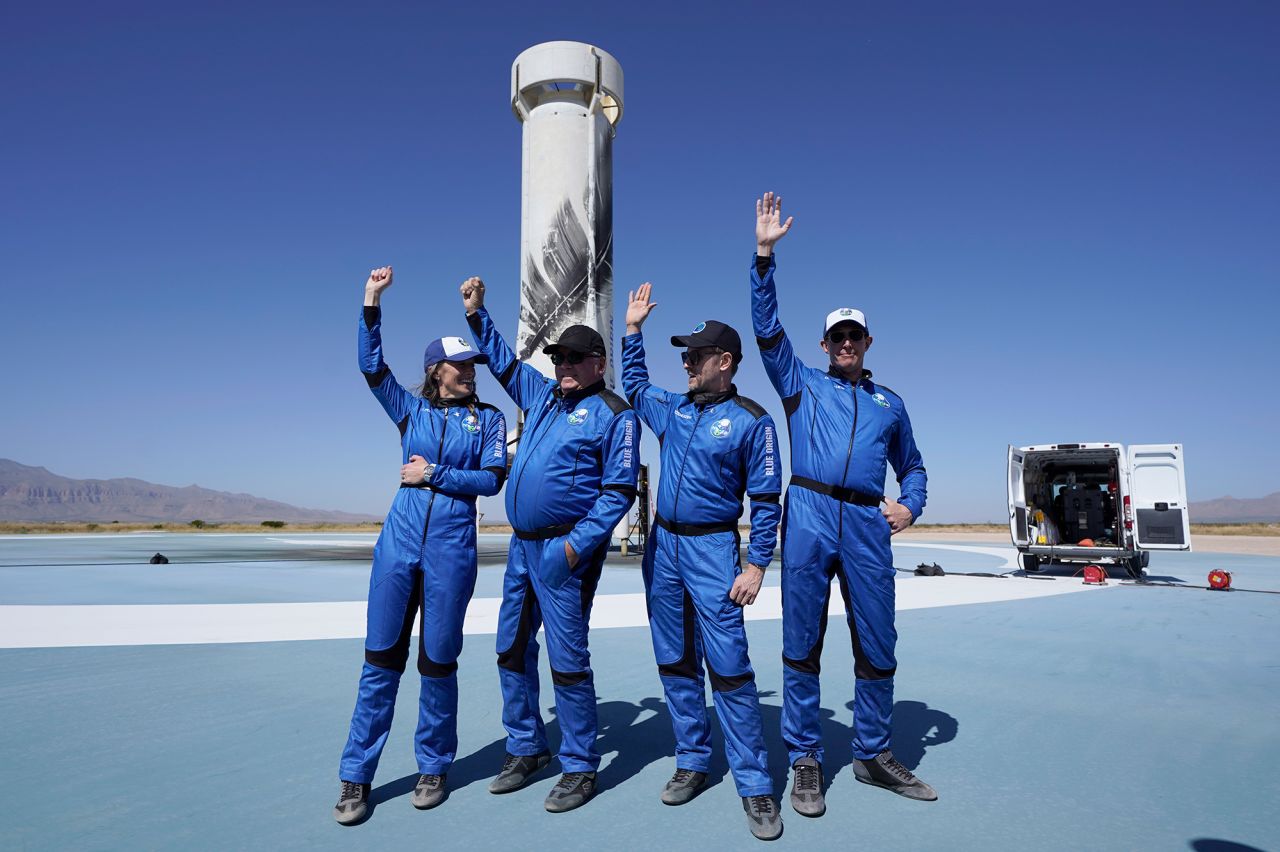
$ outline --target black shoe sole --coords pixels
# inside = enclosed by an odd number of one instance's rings
[[[583,801],[569,807],[556,810],[553,810],[544,803],[544,809],[549,813],[557,814],[560,813],[567,813],[580,808],[584,806],[594,799],[595,793],[591,794],[593,795],[586,797]]]
[[[448,794],[447,792],[434,802],[424,805],[420,805],[415,802],[410,802],[415,809],[422,811],[430,810],[440,806],[448,799]]]
[[[764,842],[772,842],[781,838],[785,831],[785,823],[780,829],[777,835],[770,837],[762,837],[754,833],[749,831],[754,839]]]
[[[545,761],[540,761],[538,766],[531,771],[517,786],[502,790],[495,790],[487,788],[489,793],[496,795],[504,795],[522,790],[535,780],[537,775],[550,764],[551,758],[548,756]]]
[[[794,803],[790,803],[793,810],[797,815],[811,819],[816,819],[821,817],[826,814],[827,809],[824,802],[823,808],[819,812],[811,814],[798,810]]]
[[[362,824],[368,820],[371,815],[373,808],[368,806],[365,813],[353,820],[349,821],[338,820],[336,812],[334,816],[335,823],[344,827],[354,827]]]
[[[660,796],[661,803],[667,806],[673,807],[677,807],[688,804],[701,795],[704,790],[708,788],[705,784],[695,790],[690,797],[682,801],[674,802],[667,801]]]
[[[937,801],[937,794],[931,799],[912,796],[892,786],[873,780],[862,778],[855,773],[854,776],[857,781],[871,786],[875,786],[889,791],[906,798],[917,801]]]

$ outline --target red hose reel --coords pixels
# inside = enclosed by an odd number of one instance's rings
[[[1215,590],[1226,591],[1230,590],[1231,582],[1231,573],[1220,569],[1213,569],[1208,575],[1209,590]]]
[[[1095,585],[1106,585],[1107,573],[1104,568],[1098,565],[1087,565],[1083,570],[1084,584]]]

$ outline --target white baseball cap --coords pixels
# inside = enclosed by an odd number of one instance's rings
[[[862,311],[851,308],[838,308],[827,315],[824,326],[823,336],[825,337],[832,327],[843,322],[853,322],[861,325],[864,329],[868,329],[866,318]]]

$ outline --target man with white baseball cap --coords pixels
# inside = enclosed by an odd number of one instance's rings
[[[805,366],[799,359],[778,318],[773,246],[790,230],[792,219],[781,220],[781,198],[767,192],[756,204],[757,251],[751,270],[753,327],[768,376],[781,396],[791,438],[791,477],[787,491],[782,556],[784,690],[783,735],[793,769],[792,807],[800,814],[815,817],[824,814],[819,669],[832,576],[839,580],[852,640],[855,674],[853,768],[856,779],[914,799],[936,800],[936,792],[895,759],[889,749],[895,670],[895,576],[889,538],[912,524],[926,502],[926,473],[901,396],[875,381],[863,365],[872,341],[864,312],[850,307],[838,308],[827,315],[820,344],[829,361],[826,371]],[[883,497],[884,481],[891,463],[901,488],[898,501]]]

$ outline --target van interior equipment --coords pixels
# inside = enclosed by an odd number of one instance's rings
[[[1008,447],[1008,484],[1010,533],[1025,572],[1034,572],[1049,564],[1117,565],[1136,580],[1141,581],[1152,550],[1190,550],[1190,522],[1188,518],[1182,444],[1126,445],[1115,443],[1068,443]]]

